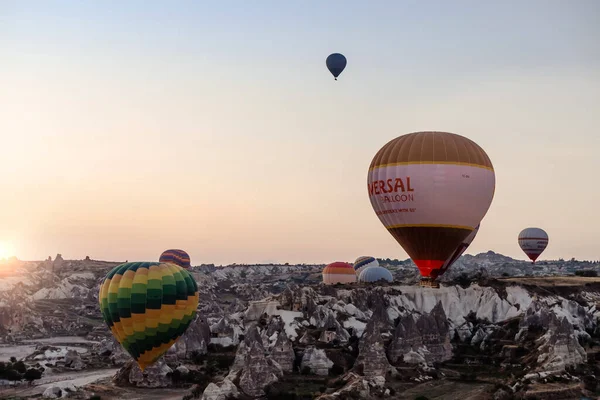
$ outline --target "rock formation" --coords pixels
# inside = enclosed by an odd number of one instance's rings
[[[318,397],[317,400],[326,400],[349,399],[369,399],[371,393],[369,383],[363,377],[349,371],[342,379],[344,386],[332,394],[323,395]]]
[[[218,344],[226,347],[231,346],[236,346],[239,342],[239,328],[237,325],[237,321],[233,320],[226,316],[224,316],[215,324],[210,326],[210,332],[211,334],[210,343]]]
[[[301,338],[299,339],[299,343],[302,344],[306,345],[309,344],[313,344],[316,342],[314,338],[310,335],[308,331],[305,331],[305,332]]]
[[[387,312],[387,308],[389,304],[389,302],[384,293],[380,288],[376,288],[376,289],[370,292],[367,299],[367,304],[369,308],[374,311],[371,317],[372,321],[377,324],[380,332],[386,332],[392,329],[392,325]]]
[[[388,350],[389,359],[393,362],[404,361],[404,356],[412,352],[421,354],[428,364],[445,361],[452,357],[452,348],[448,322],[443,308],[441,302],[438,302],[436,306],[432,309],[430,313],[421,315],[416,319],[410,314],[400,319],[393,336],[392,342]],[[405,361],[420,362],[420,358],[412,354]]]
[[[283,321],[280,316],[273,316],[270,320],[266,330],[264,334],[268,337],[271,337],[274,333],[282,331],[284,329],[284,325]]]
[[[85,364],[82,360],[80,355],[77,351],[73,350],[68,350],[65,356],[65,367],[76,370],[80,370],[84,368],[85,368]]]
[[[52,385],[46,388],[42,395],[43,398],[64,398],[69,396],[69,394],[77,391],[77,389],[71,382],[66,384]]]
[[[284,292],[280,296],[279,300],[283,309],[293,311],[301,311],[309,315],[315,312],[317,306],[315,301],[316,295],[315,291],[309,287],[300,287],[293,284],[288,286]]]
[[[283,372],[290,373],[293,371],[293,367],[294,363],[295,355],[291,342],[283,330],[278,336],[275,344],[271,350],[271,356],[282,368]]]
[[[64,259],[63,259],[61,254],[57,254],[57,255],[52,264],[53,271],[56,272],[60,271],[64,264]]]
[[[256,397],[265,395],[264,389],[268,386],[278,381],[283,374],[279,365],[272,360],[265,357],[265,353],[263,347],[255,341],[246,356],[245,364],[240,376],[239,385],[240,389],[246,394],[250,396]]]
[[[109,357],[109,358],[113,366],[122,366],[128,362],[132,361],[132,358],[114,338],[110,337],[111,338],[103,339],[98,345],[94,347],[94,351],[100,355],[105,357]]]
[[[558,318],[555,313],[551,312],[547,305],[537,301],[533,301],[527,310],[525,315],[520,324],[520,330],[515,339],[521,342],[526,341],[529,333],[541,333],[540,337],[536,339],[535,347],[535,351],[528,359],[537,365],[537,371],[559,372],[564,371],[567,367],[585,363],[587,360],[586,352],[580,344],[572,324],[564,317]]]
[[[168,361],[184,360],[191,359],[194,353],[195,354],[203,355],[208,353],[208,345],[211,339],[211,331],[209,326],[203,317],[198,316],[190,325],[186,331],[168,351],[165,356]]]
[[[205,389],[201,400],[229,400],[238,396],[239,392],[237,388],[229,379],[225,378],[223,381],[217,384],[215,383],[210,383]]]
[[[172,385],[172,381],[168,375],[174,371],[161,359],[154,364],[148,367],[142,372],[136,362],[131,364],[129,376],[129,383],[139,387],[155,388],[162,387],[167,387]]]
[[[330,369],[334,364],[326,355],[324,350],[315,348],[314,346],[310,346],[305,349],[302,359],[301,364],[301,370],[308,368],[310,369],[311,373],[324,376],[328,375]]]
[[[245,365],[246,356],[250,348],[247,346],[245,341],[241,341],[239,345],[236,354],[235,358],[232,365],[230,367],[229,373],[226,378],[234,382],[238,376],[240,372],[241,372]]]
[[[371,320],[367,325],[365,332],[359,344],[359,355],[354,365],[354,369],[363,375],[370,378],[377,377],[381,377],[385,378],[391,367],[387,358],[383,341],[381,334],[379,321],[375,320]]]

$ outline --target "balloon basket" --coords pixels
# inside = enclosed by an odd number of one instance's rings
[[[440,288],[440,286],[438,282],[434,280],[426,278],[422,278],[420,282],[420,286],[425,287],[436,288]]]

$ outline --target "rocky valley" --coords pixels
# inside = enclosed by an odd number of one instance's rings
[[[321,282],[322,265],[200,265],[190,269],[201,290],[197,316],[188,330],[160,361],[142,372],[116,341],[101,318],[98,302],[98,288],[106,272],[120,263],[91,260],[63,260],[61,256],[41,262],[5,261],[0,268],[0,356],[3,368],[9,365],[42,372],[40,377],[0,380],[0,398],[149,399],[373,399],[566,399],[597,398],[600,394],[597,380],[600,373],[600,279],[575,275],[578,271],[599,272],[600,263],[571,260],[530,264],[490,252],[474,256],[463,256],[445,276],[439,289],[418,287],[418,273],[411,261],[379,260],[393,272],[394,284],[356,284],[324,286]]]

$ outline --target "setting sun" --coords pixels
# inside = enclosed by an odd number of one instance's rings
[[[12,246],[9,242],[0,241],[0,259],[6,259],[14,255]]]

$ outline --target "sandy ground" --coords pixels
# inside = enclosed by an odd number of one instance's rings
[[[9,361],[11,357],[15,357],[18,361],[32,354],[36,349],[36,345],[15,345],[11,346],[0,346],[0,361]],[[69,350],[73,350],[81,354],[88,353],[89,349],[85,347],[71,346],[56,346],[59,350],[53,351],[47,350],[45,354],[37,355],[34,361],[40,362],[42,364],[51,363],[52,365],[56,361],[57,357],[64,357]]]
[[[82,337],[76,336],[61,336],[55,337],[39,339],[31,339],[21,341],[24,343],[54,344],[98,344],[101,342],[88,340]]]
[[[18,359],[16,360],[21,360],[35,352],[36,348],[36,345],[51,345],[60,349],[64,352],[70,350],[74,350],[81,354],[86,353],[90,350],[86,347],[76,346],[71,345],[76,344],[91,346],[100,342],[95,341],[91,341],[81,337],[73,336],[66,336],[64,337],[57,337],[37,339],[29,339],[20,341],[25,344],[11,345],[0,344],[0,362],[5,361],[9,361],[12,356]],[[43,362],[46,358],[41,357],[36,360]]]
[[[89,390],[92,389],[96,389],[99,385],[93,385],[85,389],[90,393],[94,393],[100,395],[103,400],[121,400],[125,399],[130,400],[181,400],[183,396],[190,393],[190,389],[176,388],[129,388],[103,387],[102,390]]]
[[[454,400],[458,399],[463,400],[491,400],[490,390],[493,386],[492,384],[476,382],[472,383],[467,383],[448,380],[437,380],[420,384],[405,390],[397,390],[394,396],[395,399],[412,400],[420,396],[425,396],[431,400]]]
[[[0,347],[0,361],[9,361],[11,357],[15,357],[19,360],[31,354],[35,351],[36,345],[17,345],[9,346],[11,345],[4,346],[4,345]]]
[[[112,369],[108,369],[89,371],[72,372],[60,374],[56,374],[46,377],[34,382],[33,386],[29,386],[25,383],[14,388],[0,389],[0,398],[5,398],[8,396],[17,396],[22,397],[40,395],[49,387],[54,385],[59,386],[65,386],[70,383],[77,387],[80,387],[97,381],[101,379],[112,377],[118,370],[117,367]]]
[[[528,285],[547,286],[581,286],[590,283],[600,283],[600,277],[560,277],[523,277],[501,278],[496,278],[500,281],[511,282]]]

